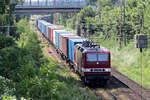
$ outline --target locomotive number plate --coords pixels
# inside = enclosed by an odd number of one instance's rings
[[[92,70],[95,72],[105,72],[105,69],[100,68],[96,68]]]

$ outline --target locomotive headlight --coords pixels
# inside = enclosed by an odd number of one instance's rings
[[[86,72],[90,72],[92,70],[88,68],[87,70],[86,68]]]
[[[92,70],[88,68],[82,68],[82,71],[85,72],[90,72]]]
[[[91,70],[92,69],[86,68],[85,67],[85,72],[90,72]]]
[[[107,72],[111,72],[111,68],[106,68],[105,71]]]

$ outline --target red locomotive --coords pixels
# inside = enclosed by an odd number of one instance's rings
[[[111,74],[110,52],[105,48],[104,47],[100,47],[100,46],[90,41],[85,41],[81,44],[77,44],[75,47],[75,51],[74,56],[75,60],[74,65],[74,70],[80,74],[82,79],[83,79],[85,83],[87,83],[92,81],[96,82],[94,81],[101,81],[108,82],[106,81],[110,78]]]

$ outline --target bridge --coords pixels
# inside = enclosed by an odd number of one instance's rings
[[[56,13],[59,12],[57,13],[73,12],[79,12],[83,7],[87,5],[86,0],[25,0],[24,3],[18,3],[20,4],[16,5],[15,10],[15,14],[41,14],[39,15],[44,14]]]

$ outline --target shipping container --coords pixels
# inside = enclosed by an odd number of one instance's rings
[[[59,50],[63,49],[62,48],[62,43],[63,41],[61,39],[61,35],[71,34],[69,33],[71,32],[66,31],[64,32],[60,32],[60,34],[58,34],[58,41],[59,39],[58,46]]]
[[[54,30],[53,33],[53,42],[55,46],[56,44],[56,32],[64,32],[66,30]]]
[[[52,25],[50,23],[44,22],[43,21],[44,27],[44,28],[43,32],[45,36],[46,38],[47,36],[47,26]]]
[[[50,29],[53,27],[57,27],[54,25],[50,26],[48,26],[48,38],[50,42],[50,38],[51,36]]]
[[[42,26],[42,21],[44,20],[39,20],[38,23],[38,27],[40,30],[41,32]]]
[[[44,36],[46,35],[46,25],[49,24],[45,21],[41,21],[42,26],[41,31]]]
[[[63,49],[62,51],[65,56],[68,57],[69,53],[68,55],[68,39],[77,39],[82,37],[75,35],[66,35],[62,37]]]
[[[52,27],[50,29],[50,39],[52,43],[53,41],[53,31],[56,30],[60,30],[62,29],[56,26]]]
[[[48,40],[49,38],[49,28],[55,25],[49,23],[46,27],[46,36]]]
[[[40,19],[36,19],[36,27],[38,27],[38,20]]]
[[[38,20],[38,27],[37,25],[38,29],[40,29],[40,24],[41,20]]]
[[[59,37],[59,42],[60,46],[59,44],[59,49],[60,49],[62,53],[63,51],[63,39],[61,39],[65,36],[75,36],[75,34],[69,32],[65,34],[60,34]]]
[[[58,27],[54,25],[49,27],[48,28],[49,39],[51,42],[53,41],[51,41],[52,37],[51,29],[53,28],[57,28]]]
[[[59,46],[59,34],[66,33],[68,32],[64,30],[63,31],[59,31],[61,32],[57,31],[55,33],[56,47],[58,48]]]
[[[41,23],[42,25],[41,31],[43,35],[45,35],[44,32],[44,26],[43,22]]]
[[[69,39],[68,43],[69,45],[68,46],[68,50],[69,58],[73,63],[74,61],[74,48],[76,44],[79,44],[86,40],[87,39],[82,39],[84,38],[80,39]]]
[[[40,30],[41,32],[42,27],[41,29],[42,25],[42,20],[39,20],[38,23],[38,27]]]

